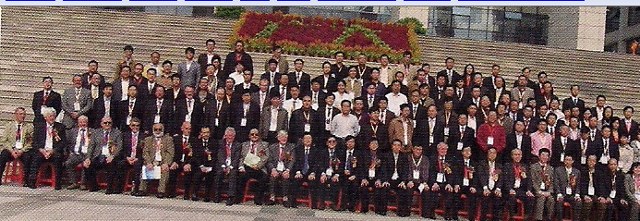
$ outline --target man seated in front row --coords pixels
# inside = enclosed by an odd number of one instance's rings
[[[152,126],[153,135],[145,138],[144,143],[143,155],[144,169],[151,173],[155,170],[161,170],[160,175],[160,180],[156,197],[161,198],[165,197],[167,183],[169,178],[169,167],[172,162],[174,154],[174,149],[172,137],[170,135],[163,133],[165,128],[163,124],[157,123]],[[141,196],[146,195],[148,180],[141,181],[140,192],[136,195]]]
[[[65,127],[61,123],[55,122],[56,112],[54,108],[43,108],[42,113],[46,122],[36,125],[34,132],[33,147],[38,152],[34,152],[31,165],[30,166],[29,178],[27,182],[28,187],[34,189],[36,188],[36,179],[38,176],[39,168],[43,162],[52,162],[56,172],[55,187],[56,190],[61,189],[62,172],[63,170],[64,149],[66,145],[65,134]]]
[[[270,195],[268,202],[269,205],[273,205],[275,201],[275,187],[279,182],[282,188],[283,200],[283,205],[286,207],[296,207],[296,202],[290,202],[290,198],[295,198],[289,188],[289,181],[295,157],[293,151],[294,145],[287,142],[288,138],[287,132],[281,129],[276,136],[278,143],[273,144],[269,147],[270,151],[267,163],[267,169],[270,173],[269,187]]]
[[[27,182],[24,182],[27,180],[29,172],[29,166],[31,162],[31,157],[34,152],[32,148],[34,128],[32,124],[25,122],[26,112],[23,107],[17,107],[14,112],[14,121],[7,122],[5,125],[4,133],[0,139],[0,175],[4,170],[7,162],[13,160],[20,159],[24,169],[23,172],[23,181],[26,186]]]
[[[239,171],[241,181],[239,187],[243,189],[249,179],[255,179],[258,181],[252,185],[254,185],[254,203],[257,205],[262,205],[264,197],[264,192],[266,188],[267,178],[268,177],[267,172],[266,165],[269,155],[269,144],[266,142],[261,140],[259,130],[254,128],[249,131],[249,140],[243,143],[242,144],[242,148]]]
[[[69,181],[72,184],[66,188],[70,190],[79,188],[86,189],[87,181],[80,181],[83,183],[82,187],[75,181],[79,180],[78,173],[76,170],[77,165],[84,162],[88,153],[90,141],[92,137],[95,133],[94,129],[88,127],[89,121],[87,116],[81,115],[83,116],[78,117],[77,127],[72,128],[67,135],[68,153],[68,157],[64,165],[68,175]],[[84,166],[81,168],[84,169]]]
[[[86,168],[85,173],[89,191],[96,191],[99,189],[97,179],[97,174],[98,170],[105,169],[107,174],[105,179],[108,183],[108,187],[105,193],[110,194],[114,193],[114,188],[116,184],[113,181],[115,180],[116,162],[120,160],[122,147],[122,139],[120,131],[112,127],[113,122],[110,117],[103,117],[101,121],[101,128],[96,131],[90,142],[89,149],[82,165]]]

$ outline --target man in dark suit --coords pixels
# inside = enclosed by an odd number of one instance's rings
[[[490,213],[494,215],[494,220],[499,220],[503,211],[503,200],[502,193],[504,177],[502,175],[502,165],[496,161],[497,155],[497,149],[490,147],[487,154],[487,158],[480,161],[477,170],[480,186],[482,189],[482,201],[483,201],[481,214],[486,215]],[[493,203],[493,211],[489,211],[489,205]]]
[[[187,174],[187,169],[191,170],[191,176],[185,175],[184,183],[185,193],[185,200],[191,197],[192,201],[199,201],[198,194],[203,181],[204,179],[204,188],[205,188],[203,200],[205,202],[209,202],[211,195],[212,185],[214,181],[216,170],[216,149],[214,141],[210,140],[210,129],[207,127],[201,127],[198,139],[193,144],[192,155],[189,163],[184,162],[184,170]],[[190,168],[186,168],[188,164]],[[189,178],[193,178],[192,181]],[[189,186],[190,181],[192,182]]]
[[[223,68],[223,75],[227,76],[234,71],[237,64],[242,64],[244,68],[253,72],[253,63],[252,59],[250,55],[244,51],[244,44],[241,40],[235,41],[235,51],[231,52],[226,56],[225,61]]]
[[[463,149],[466,147],[471,147],[471,148],[475,147],[475,133],[473,129],[467,126],[467,114],[460,114],[457,118],[457,125],[450,127],[449,137],[447,141],[449,147],[448,151],[449,155],[453,156],[457,160],[462,159]]]
[[[373,108],[377,108],[378,103],[383,96],[386,100],[386,98],[384,95],[380,95],[380,91],[379,90],[373,83],[368,83],[370,84],[366,84],[363,88],[364,95],[360,97],[362,97],[364,101],[365,107],[367,110],[371,110]],[[386,88],[382,90],[386,92]]]
[[[503,177],[503,193],[505,194],[504,198],[506,198],[506,209],[510,217],[512,217],[516,208],[517,200],[519,200],[523,203],[525,219],[529,218],[534,207],[535,200],[532,192],[531,181],[529,177],[530,175],[527,163],[523,162],[523,149],[513,149],[509,152],[504,152],[509,155],[510,160],[504,164]]]
[[[458,214],[457,212],[460,208],[464,208],[467,213],[470,220],[474,220],[478,212],[476,199],[480,196],[480,190],[482,189],[479,176],[477,176],[477,169],[480,169],[476,163],[476,162],[471,159],[472,152],[471,147],[466,146],[462,150],[459,160],[456,159],[454,167],[461,168],[457,171],[459,174],[457,182],[458,184],[453,187],[460,189],[453,196],[454,199],[460,199],[461,194],[465,194],[467,201],[466,207],[461,200],[455,200],[456,205],[453,208],[453,214]],[[426,207],[424,203],[422,207]]]
[[[361,79],[362,79],[363,83],[367,83],[371,81],[371,76],[372,68],[366,65],[367,61],[367,58],[365,54],[362,53],[358,55],[357,60],[357,65],[352,65],[354,66],[349,67],[349,69],[353,68],[357,71],[356,78]],[[337,78],[338,81],[343,79]]]
[[[331,123],[333,119],[336,115],[340,114],[342,112],[337,108],[333,106],[335,98],[334,94],[328,94],[325,100],[325,106],[319,107],[317,114],[321,123],[320,130],[320,134],[319,139],[316,139],[317,142],[322,143],[330,136]]]
[[[262,114],[262,111],[265,107],[270,105],[269,88],[269,81],[266,79],[261,79],[259,83],[259,90],[256,92],[251,94],[251,102],[257,104],[258,104],[260,114]]]
[[[309,95],[311,97],[312,105],[312,109],[317,110],[321,107],[325,106],[326,104],[325,100],[328,94],[321,90],[321,86],[320,82],[314,80],[313,79],[311,83],[311,91]]]
[[[52,90],[53,79],[50,77],[44,77],[42,81],[43,83],[43,90],[34,93],[32,100],[32,109],[34,113],[34,118],[33,120],[34,124],[44,122],[44,118],[41,112],[42,108],[50,107],[54,109],[58,114],[62,109],[62,102],[60,94]]]
[[[170,128],[174,119],[173,112],[174,114],[172,101],[170,100],[164,99],[164,94],[165,90],[163,86],[157,85],[155,92],[155,99],[151,99],[147,100],[144,111],[143,118],[143,128],[146,134],[151,134],[153,124],[160,123],[164,125],[167,125],[166,129],[168,134],[172,133],[173,128]]]
[[[599,167],[604,170],[608,163],[609,159],[619,159],[619,148],[617,144],[616,144],[611,136],[611,128],[604,126],[601,132],[601,136],[597,137],[590,145],[587,150],[588,155],[595,155],[597,158]]]
[[[115,176],[120,180],[115,183],[119,185],[115,189],[116,192],[124,191],[123,184],[128,182],[130,180],[125,180],[128,169],[132,171],[129,179],[133,179],[132,181],[133,187],[131,191],[131,195],[137,195],[139,190],[141,169],[143,164],[142,153],[143,155],[144,138],[144,134],[140,131],[141,123],[139,119],[135,117],[131,119],[129,126],[130,128],[129,132],[122,132],[123,136],[122,147],[123,151],[121,160],[118,163],[117,175]]]
[[[313,78],[312,82],[318,82],[322,91],[325,93],[332,93],[336,91],[337,91],[337,79],[330,74],[332,74],[331,69],[331,65],[329,61],[325,61],[322,65],[322,71],[323,71],[322,75],[316,76],[318,77]]]
[[[218,144],[217,156],[214,183],[214,202],[220,202],[221,192],[223,188],[227,189],[228,198],[226,202],[226,206],[231,206],[234,202],[237,182],[238,168],[240,164],[240,160],[242,148],[240,143],[236,142],[235,139],[236,134],[234,128],[229,127],[225,130],[223,139]],[[223,180],[228,180],[228,186],[223,186]]]
[[[209,40],[206,40],[206,53],[201,53],[198,57],[197,61],[200,67],[200,74],[198,78],[205,76],[207,66],[213,63],[216,59],[220,62],[221,58],[218,54],[214,53],[215,48],[216,44],[215,40],[211,39],[207,39]]]
[[[342,210],[346,209],[354,213],[357,200],[358,194],[358,189],[361,183],[359,179],[357,179],[357,175],[356,171],[360,169],[358,168],[365,166],[360,162],[359,164],[358,159],[361,159],[361,153],[359,149],[356,149],[356,138],[352,136],[347,136],[345,139],[345,145],[346,149],[341,160],[343,163],[338,166],[343,167],[341,171],[339,181],[341,190],[343,197],[342,204],[340,208]]]
[[[531,153],[531,138],[525,133],[525,129],[524,122],[519,120],[514,123],[515,130],[511,133],[506,136],[506,144],[504,153],[502,159],[502,163],[507,163],[512,161],[511,156],[512,150],[517,149],[522,150],[521,157],[521,161],[525,164],[530,164],[530,159],[534,156]]]
[[[385,153],[389,151],[390,147],[388,141],[389,136],[388,131],[388,127],[379,121],[379,111],[374,109],[370,112],[369,119],[366,123],[361,123],[360,127],[361,129],[358,135],[358,139],[360,146],[358,149],[367,149],[369,144],[372,140],[376,139],[381,152]]]
[[[563,100],[562,107],[563,110],[570,109],[574,107],[578,107],[580,108],[580,112],[583,113],[585,109],[585,102],[581,99],[579,98],[580,86],[578,85],[571,85],[570,89],[571,95],[571,96]]]
[[[291,114],[291,118],[289,122],[289,142],[294,143],[298,143],[305,133],[310,133],[314,137],[318,138],[321,128],[323,122],[319,119],[316,111],[312,109],[311,98],[310,96],[304,96],[302,100],[302,108],[296,110]]]
[[[146,71],[148,76],[147,79],[140,84],[136,84],[138,87],[139,97],[146,100],[155,98],[155,89],[159,84],[156,83],[156,73],[155,69],[150,69]],[[173,95],[171,94],[165,93],[168,95]],[[167,96],[171,98],[173,97]]]
[[[456,170],[453,158],[447,155],[448,146],[444,143],[437,143],[437,153],[430,160],[430,167],[428,184],[430,190],[428,198],[431,199],[427,203],[428,206],[425,214],[427,218],[434,219],[435,217],[434,209],[438,206],[441,199],[444,201],[445,209],[445,219],[451,219],[456,218],[457,214],[452,214],[453,210],[453,205],[454,185],[457,185],[458,178],[456,177],[458,173]]]
[[[361,205],[360,213],[366,213],[368,212],[370,197],[370,189],[373,190],[375,197],[375,207],[376,213],[381,214],[386,213],[386,207],[383,209],[383,202],[388,199],[383,197],[382,182],[383,172],[382,159],[384,156],[383,152],[378,151],[378,141],[374,138],[368,142],[366,150],[362,154],[362,159],[360,161],[363,165],[356,170],[358,180],[360,180],[360,188],[359,192]]]
[[[130,130],[130,122],[132,118],[143,119],[143,115],[145,106],[144,100],[137,98],[137,86],[131,84],[128,89],[128,93],[127,99],[123,101],[119,101],[118,105],[116,105],[118,109],[117,115],[119,120],[115,124],[121,131],[126,132]],[[143,128],[139,128],[143,133],[144,134]]]
[[[175,110],[174,127],[173,131],[177,132],[181,130],[178,127],[178,125],[182,125],[183,122],[190,122],[193,129],[192,131],[192,135],[195,135],[196,131],[200,131],[200,128],[206,126],[206,123],[202,122],[204,118],[202,103],[196,101],[194,97],[194,90],[195,90],[193,86],[186,86],[184,90],[186,98],[175,101]]]
[[[103,91],[103,95],[94,100],[93,107],[91,111],[90,118],[92,128],[100,128],[100,122],[103,117],[111,117],[114,123],[119,122],[118,113],[118,105],[120,102],[115,100],[112,95],[113,89],[112,91],[113,85],[106,83]]]
[[[486,76],[483,80],[482,86],[486,89],[492,89],[497,87],[496,83],[495,82],[497,78],[500,78],[500,66],[496,64],[494,64],[492,65],[491,76],[487,77]],[[504,85],[504,79],[503,81],[503,87]]]
[[[245,90],[241,99],[243,101],[235,105],[232,111],[231,120],[231,126],[236,129],[237,138],[238,142],[244,142],[249,140],[249,131],[255,128],[259,128],[260,120],[260,112],[259,105],[251,100],[250,92]]]
[[[346,78],[348,75],[348,67],[343,63],[344,59],[344,52],[340,51],[338,51],[334,53],[335,62],[336,63],[331,65],[331,69],[332,75],[337,79],[341,79],[339,80]]]
[[[90,89],[90,83],[93,76],[93,75],[98,74],[98,62],[95,60],[90,60],[87,67],[87,72],[83,73],[82,76],[82,84],[84,88],[89,89]],[[105,80],[104,76],[100,75],[99,74],[100,86],[104,86],[105,82]]]
[[[244,81],[234,86],[234,91],[232,96],[234,101],[234,102],[231,103],[240,103],[242,100],[242,95],[247,91],[250,93],[254,93],[259,91],[259,86],[251,82],[253,77],[253,75],[250,71],[246,70],[244,72],[243,70],[243,75]]]
[[[29,179],[26,184],[32,189],[36,189],[36,179],[38,175],[41,162],[52,162],[54,165],[56,173],[55,188],[57,190],[61,189],[62,181],[62,164],[64,157],[64,149],[66,145],[65,137],[65,127],[61,123],[55,122],[56,116],[56,111],[52,108],[48,107],[42,109],[42,114],[44,118],[44,122],[36,125],[33,134],[33,149],[37,150],[32,157],[31,166],[29,174]]]
[[[101,128],[95,130],[95,134],[91,138],[87,153],[83,165],[85,169],[85,175],[89,191],[94,192],[99,190],[97,179],[97,171],[104,169],[106,173],[106,177],[105,179],[108,185],[106,192],[106,194],[113,194],[117,185],[114,181],[116,176],[117,162],[123,159],[122,156],[122,136],[120,131],[114,128],[112,118],[108,117],[103,117],[101,121]]]
[[[113,86],[113,95],[116,100],[125,100],[126,93],[127,87],[128,89],[130,85],[134,85],[133,81],[131,78],[130,73],[131,69],[129,66],[125,66],[120,70],[119,77],[112,82]]]
[[[429,155],[433,156],[436,152],[436,145],[441,142],[444,142],[444,130],[445,126],[441,119],[437,119],[437,111],[435,106],[433,104],[427,108],[427,118],[419,118],[416,123],[416,125],[425,125],[423,126],[417,127],[414,129],[413,140],[412,144],[423,146],[425,155],[429,156]]]
[[[620,126],[618,132],[619,132],[619,136],[624,136],[628,137],[630,141],[639,139],[638,138],[639,131],[639,125],[636,121],[632,119],[634,111],[634,108],[630,106],[626,106],[623,110],[624,116],[624,118],[620,120],[619,124]],[[591,113],[594,114],[594,112]]]
[[[573,163],[573,159],[579,159],[580,149],[580,144],[577,140],[570,139],[569,134],[569,129],[567,125],[562,125],[558,134],[552,142],[552,151],[553,155],[551,157],[550,164],[555,167],[559,167],[563,165],[565,160],[564,156],[571,156],[572,161]]]
[[[571,217],[579,217],[581,214],[581,206],[582,204],[580,196],[585,194],[580,192],[579,184],[580,178],[580,171],[572,166],[574,165],[573,155],[564,155],[563,166],[558,166],[554,172],[554,188],[557,194],[556,198],[555,209],[557,220],[561,220],[563,218],[564,202],[571,204]]]
[[[383,161],[382,179],[383,193],[383,206],[382,216],[386,213],[385,209],[388,200],[389,190],[396,192],[398,203],[398,208],[396,214],[401,217],[405,217],[410,215],[411,194],[406,185],[408,181],[412,179],[409,169],[409,158],[405,153],[401,153],[402,143],[400,140],[393,140],[392,145],[391,152],[386,154]]]
[[[338,148],[337,139],[332,136],[327,139],[325,148],[318,152],[316,164],[316,172],[318,175],[317,185],[315,189],[316,193],[316,201],[312,202],[314,204],[319,204],[319,208],[322,210],[325,206],[325,201],[330,201],[332,204],[332,209],[336,211],[341,210],[338,204],[338,200],[340,188],[340,180],[345,178],[339,176],[343,175],[344,163],[346,162],[342,162],[345,153],[342,147]]]
[[[267,72],[263,73],[260,77],[261,81],[263,79],[267,79],[269,82],[269,88],[274,86],[280,82],[280,79],[281,73],[279,73],[277,69],[278,67],[278,61],[275,59],[269,59],[268,62],[268,68]]]
[[[192,136],[192,125],[188,122],[184,122],[180,124],[179,133],[172,136],[174,152],[172,162],[169,168],[169,179],[166,190],[167,198],[174,198],[176,195],[176,189],[178,177],[182,172],[184,176],[183,180],[184,198],[186,200],[191,198],[191,187],[193,175],[193,171],[195,171],[198,165],[194,165],[194,150],[196,146],[202,147],[203,141]],[[213,146],[213,140],[210,145],[208,146]],[[197,192],[193,195],[197,196]]]
[[[289,87],[289,83],[290,79],[289,75],[281,75],[280,78],[279,84],[278,84],[270,89],[270,95],[279,95],[281,100],[286,100],[291,98],[291,95]]]
[[[181,76],[177,74],[174,74],[170,76],[171,82],[171,87],[167,86],[165,92],[165,99],[171,100],[174,101],[182,99],[185,97],[184,92],[184,90],[181,85]],[[203,82],[203,79],[199,79],[198,86],[198,88],[203,88],[200,86],[204,85],[202,84],[207,85],[208,81],[207,83]],[[148,99],[153,99],[155,98],[152,92],[149,97],[151,97]]]
[[[290,182],[292,199],[294,201],[303,191],[303,183],[307,183],[311,197],[310,199],[312,203],[311,208],[316,210],[317,206],[316,203],[318,197],[316,193],[319,176],[320,173],[317,164],[319,155],[323,153],[323,148],[317,147],[314,143],[312,134],[306,133],[303,137],[301,143],[297,145],[294,149],[295,160],[290,173],[294,173],[293,177]],[[324,202],[321,202],[322,206],[324,206]]]
[[[230,104],[226,101],[225,96],[225,88],[217,88],[215,95],[215,99],[210,102],[205,108],[204,112],[207,116],[209,126],[213,126],[212,135],[212,139],[217,140],[222,139],[224,131],[224,129],[230,125],[230,121],[229,121],[231,114],[230,112],[231,110]]]
[[[451,57],[447,57],[445,60],[445,69],[438,72],[436,76],[446,76],[446,82],[448,85],[452,85],[458,80],[456,79],[462,78],[460,74],[459,74],[454,70],[453,69],[455,64],[455,60]]]
[[[418,90],[415,90],[410,92],[409,101],[410,101],[408,105],[411,111],[410,118],[415,121],[416,120],[427,115],[427,110],[425,106],[420,103],[420,95]]]
[[[297,85],[300,88],[301,96],[308,95],[310,94],[310,85],[311,79],[310,75],[303,71],[304,62],[303,60],[299,58],[294,61],[294,71],[288,73],[289,77],[289,86]]]

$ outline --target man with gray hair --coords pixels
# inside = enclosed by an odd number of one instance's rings
[[[144,143],[143,153],[144,169],[151,173],[155,170],[160,169],[160,180],[156,197],[160,198],[164,198],[167,184],[169,177],[169,167],[172,162],[175,150],[173,144],[173,139],[169,134],[165,134],[165,129],[164,125],[160,123],[157,123],[152,126],[153,135],[145,138]],[[140,192],[135,196],[145,196],[147,187],[148,180],[143,180],[140,184]]]
[[[105,193],[108,194],[113,194],[116,185],[113,181],[115,180],[116,166],[116,162],[121,159],[122,151],[122,139],[121,132],[117,129],[112,127],[113,122],[111,117],[103,117],[101,121],[101,128],[95,131],[95,136],[91,137],[90,143],[83,165],[86,169],[85,172],[86,180],[88,185],[89,191],[96,191],[99,189],[97,183],[96,175],[98,170],[105,169],[107,174],[106,179],[108,183],[108,187]]]
[[[82,88],[82,77],[79,75],[74,75],[72,82],[74,87],[66,89],[65,90],[62,96],[62,108],[64,112],[64,117],[62,122],[67,129],[70,129],[74,127],[76,123],[79,116],[83,115],[87,115],[93,106],[93,100],[91,96],[91,93],[88,89]]]
[[[36,189],[36,179],[38,176],[38,170],[42,162],[52,162],[56,172],[55,187],[56,190],[61,189],[61,182],[63,167],[62,163],[64,158],[64,149],[66,145],[65,134],[65,126],[55,121],[56,113],[55,109],[48,107],[46,108],[42,108],[42,112],[45,122],[38,124],[34,131],[33,148],[38,151],[34,153],[30,169],[29,177],[27,185],[32,189]]]
[[[249,140],[243,143],[242,144],[242,149],[239,169],[240,177],[239,188],[243,188],[249,179],[256,179],[254,195],[254,203],[258,205],[262,204],[264,196],[265,185],[267,182],[267,172],[266,165],[269,155],[269,144],[266,142],[261,140],[259,130],[254,128],[249,131]]]
[[[24,107],[17,107],[14,112],[14,121],[8,121],[5,125],[4,133],[0,138],[0,173],[4,171],[6,163],[12,160],[20,159],[23,166],[23,168],[29,168],[29,164],[34,151],[32,151],[32,147],[34,128],[32,124],[25,122],[26,112]],[[23,170],[23,182],[28,178],[28,169]]]
[[[231,127],[226,127],[223,138],[219,143],[216,168],[214,168],[216,172],[214,180],[214,189],[215,191],[214,202],[220,202],[220,192],[223,187],[223,182],[224,178],[228,178],[228,190],[227,192],[228,198],[225,205],[229,206],[233,205],[235,198],[238,168],[240,163],[242,145],[234,140],[236,135],[235,129]]]
[[[274,204],[275,198],[275,186],[279,181],[281,183],[283,198],[283,205],[286,207],[296,207],[296,202],[289,202],[289,198],[296,198],[291,196],[292,192],[289,189],[289,181],[294,160],[295,157],[293,152],[294,148],[293,144],[288,143],[288,135],[286,131],[280,130],[277,135],[278,142],[273,144],[269,147],[270,153],[267,162],[267,170],[270,174],[269,178],[269,187],[270,195],[268,203],[270,205]]]
[[[95,129],[88,127],[88,116],[83,115],[78,118],[77,127],[75,127],[68,132],[66,137],[67,143],[66,153],[68,151],[68,157],[64,164],[66,170],[68,175],[69,181],[72,184],[66,188],[70,190],[75,189],[82,187],[76,182],[79,178],[75,167],[84,161],[89,150],[89,144],[92,137],[95,133]],[[81,180],[81,183],[83,183],[82,189],[86,189],[85,188],[86,181]]]

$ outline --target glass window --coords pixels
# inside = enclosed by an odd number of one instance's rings
[[[620,17],[620,7],[607,7],[605,29],[606,33],[609,33],[615,31],[619,29]]]

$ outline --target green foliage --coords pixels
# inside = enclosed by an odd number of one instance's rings
[[[349,37],[355,33],[361,33],[373,42],[375,46],[383,48],[389,50],[391,50],[389,46],[372,30],[368,28],[364,27],[360,25],[355,24],[348,27],[346,27],[344,33],[339,37],[335,40],[335,44],[342,45]]]
[[[256,34],[255,38],[269,38],[274,32],[278,27],[278,24],[277,24],[273,22],[268,22],[268,23],[263,30],[262,30],[257,34]]]
[[[427,32],[426,28],[424,28],[424,26],[417,18],[411,17],[407,17],[402,19],[401,19],[396,22],[397,24],[406,25],[414,28],[414,31],[419,35],[425,35]]]
[[[230,19],[238,19],[245,10],[243,7],[218,7],[216,8],[215,17]]]

